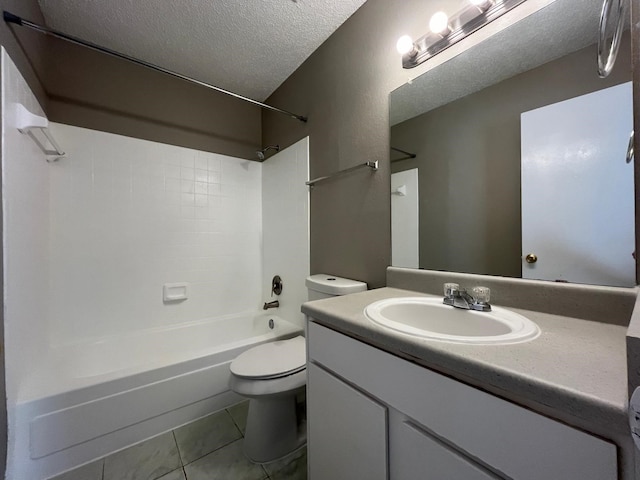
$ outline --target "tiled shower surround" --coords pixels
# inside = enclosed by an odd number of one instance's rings
[[[246,459],[242,451],[242,444],[246,423],[248,402],[244,402],[138,444],[94,462],[56,477],[52,480],[307,480],[306,459],[306,448],[301,449],[278,461],[263,465],[253,464]]]
[[[68,152],[69,157],[50,165],[41,165],[50,170],[50,305],[53,344],[65,343],[76,338],[91,338],[246,311],[259,309],[262,294],[261,275],[262,248],[261,241],[261,163],[239,159],[54,123],[52,132]],[[162,297],[163,283],[189,282],[188,301],[165,304]]]
[[[270,278],[277,273],[283,277],[285,288],[279,299],[282,307],[272,314],[302,325],[300,304],[307,299],[303,281],[309,272],[308,209],[308,137],[262,163],[59,124],[50,124],[51,132],[68,156],[50,164],[31,138],[17,131],[14,112],[18,102],[37,115],[44,113],[10,58],[2,51],[3,138],[2,151],[6,374],[8,422],[8,479],[45,478],[126,447],[207,413],[189,405],[173,404],[149,419],[139,418],[126,428],[97,430],[94,437],[61,450],[34,455],[29,416],[65,411],[68,405],[83,405],[86,399],[69,399],[76,383],[100,387],[102,377],[126,376],[131,365],[120,365],[123,354],[72,357],[73,352],[101,352],[97,349],[81,349],[97,341],[125,346],[121,339],[142,339],[145,348],[154,348],[147,333],[170,331],[178,324],[248,315],[261,311],[262,302],[270,300]],[[188,300],[176,302],[163,302],[164,283],[188,283]],[[61,363],[49,386],[37,378],[55,358],[70,358]],[[74,422],[54,427],[71,435],[79,434]],[[214,385],[208,394],[229,397]],[[31,412],[32,401],[39,403],[37,413]],[[198,402],[210,401],[206,391]],[[203,351],[185,352],[197,358]]]

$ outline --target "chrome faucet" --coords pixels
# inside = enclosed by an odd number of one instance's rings
[[[459,285],[455,283],[444,283],[444,296],[443,303],[457,308],[480,311],[486,312],[491,310],[491,305],[489,304],[490,296],[490,288],[480,286],[472,288],[472,296],[463,288],[461,289]]]
[[[277,300],[273,301],[264,303],[263,310],[267,310],[271,308],[278,308],[279,306],[279,301]]]

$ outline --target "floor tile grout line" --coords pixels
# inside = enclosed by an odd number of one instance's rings
[[[175,430],[171,430],[171,431],[174,441],[179,458],[181,467],[184,467],[184,463],[182,457],[175,433]]]
[[[233,416],[229,411],[228,408],[225,408],[225,410],[238,430],[243,438],[245,437],[244,433],[236,421]]]
[[[219,446],[213,450],[186,463],[177,440],[176,429],[168,430],[171,432],[179,461],[179,468],[182,470],[185,480],[187,480],[186,466],[190,465],[199,460],[205,457],[229,446],[239,441],[243,441],[245,436],[239,424],[229,410],[229,408],[222,409],[225,411],[234,426],[239,437]],[[106,476],[106,458],[114,454],[110,454],[100,459],[101,463],[100,468],[99,480],[105,480]],[[264,474],[263,480],[271,480],[271,476],[263,464],[259,464]],[[131,446],[145,443],[147,441],[162,435],[161,433],[157,435],[141,441]],[[198,421],[197,419],[189,423],[194,423]],[[238,415],[238,418],[241,419],[242,415]],[[175,472],[177,468],[171,471]],[[171,472],[168,472],[162,475],[165,475]]]
[[[243,437],[240,437],[225,444],[201,456],[183,465],[183,467],[185,467],[201,459],[230,445],[238,441],[243,440]]]

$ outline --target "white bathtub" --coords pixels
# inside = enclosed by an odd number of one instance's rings
[[[149,330],[128,335],[69,345],[52,349],[49,361],[26,381],[17,405],[9,408],[10,421],[14,428],[9,444],[7,480],[43,479],[80,465],[233,404],[241,399],[228,389],[229,364],[237,355],[248,348],[274,339],[291,337],[302,333],[302,328],[267,313],[259,313],[193,322],[172,327]],[[274,320],[274,329],[269,328],[269,319]]]

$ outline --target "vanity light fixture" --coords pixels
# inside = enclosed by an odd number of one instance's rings
[[[481,12],[485,12],[487,10],[493,5],[493,1],[491,0],[469,0],[471,4],[478,8]]]
[[[446,13],[442,11],[439,11],[433,14],[429,22],[429,27],[432,33],[440,35],[444,37],[451,33],[451,28],[449,25],[449,19]]]
[[[404,35],[398,39],[396,46],[398,52],[402,55],[406,55],[415,56],[418,52],[412,39],[408,35]]]
[[[414,42],[409,36],[404,36],[399,39],[397,45],[398,52],[402,55],[403,68],[408,69],[415,67],[501,16],[527,0],[468,0],[468,4],[450,18],[445,12],[436,12],[429,21],[430,32]]]

